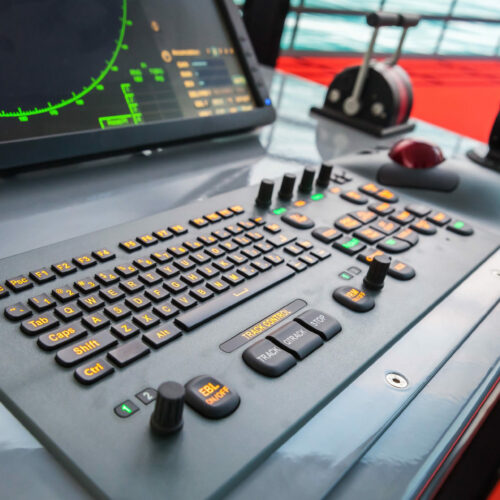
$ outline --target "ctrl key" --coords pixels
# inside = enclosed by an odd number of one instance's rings
[[[75,370],[74,375],[75,379],[82,384],[86,385],[90,385],[100,380],[114,372],[114,368],[106,361],[103,359],[97,359],[97,360],[79,367]]]
[[[269,377],[279,377],[298,363],[293,356],[266,339],[264,339],[257,342],[253,345],[245,350],[242,355],[243,359],[247,365],[259,373]]]

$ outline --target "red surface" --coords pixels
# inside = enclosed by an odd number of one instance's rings
[[[393,145],[389,153],[389,157],[397,163],[407,168],[414,169],[422,169],[433,168],[444,161],[444,156],[439,146],[428,142],[410,139],[402,139]]]
[[[488,499],[486,500],[500,500],[500,480],[499,480],[496,485],[495,487],[488,497]]]
[[[500,108],[500,60],[450,59],[419,59],[402,58],[399,63],[410,75],[414,88],[414,101],[412,116],[470,137],[487,142],[495,118]],[[331,84],[333,76],[347,66],[360,64],[361,57],[281,57],[278,62],[278,69],[327,85]]]

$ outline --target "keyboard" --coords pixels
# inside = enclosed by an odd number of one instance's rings
[[[2,308],[0,361],[2,368],[0,399],[93,495],[134,499],[147,491],[150,498],[164,497],[201,498],[225,493],[335,396],[498,248],[497,236],[437,207],[429,206],[352,174],[334,170],[327,182],[313,183],[309,167],[309,181],[292,190],[288,199],[268,195],[268,206],[256,187],[249,187],[139,220],[0,260],[0,304]],[[152,433],[149,424],[160,384],[168,380],[180,382],[186,389],[183,430],[163,438]],[[391,257],[383,288],[366,286],[365,276],[378,257]]]

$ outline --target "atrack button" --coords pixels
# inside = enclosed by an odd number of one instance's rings
[[[278,377],[297,364],[293,356],[274,344],[270,341],[266,339],[262,339],[244,351],[242,356],[245,363],[260,374],[270,377]]]
[[[201,375],[190,380],[185,386],[186,391],[185,400],[188,405],[205,417],[212,419],[218,419],[226,417],[235,411],[240,403],[240,399],[239,395],[228,387],[209,375]]]
[[[302,360],[315,350],[323,345],[323,342],[319,336],[311,332],[295,322],[291,322],[279,328],[270,335],[267,338],[280,347],[294,355],[297,359]]]
[[[333,297],[336,301],[354,311],[359,312],[366,312],[372,309],[375,305],[374,299],[361,290],[348,286],[344,286],[336,289],[333,293]]]

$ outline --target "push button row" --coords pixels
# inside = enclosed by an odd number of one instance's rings
[[[34,283],[41,284],[54,280],[56,277],[55,273],[62,276],[76,272],[77,268],[85,269],[94,265],[98,262],[103,262],[115,258],[115,254],[104,248],[90,253],[73,258],[73,262],[65,261],[52,265],[52,270],[45,267],[30,272],[28,276],[22,275],[6,280],[6,286],[16,293],[24,291],[33,287]],[[9,292],[2,286],[0,286],[0,298],[7,296]]]
[[[238,215],[244,212],[244,208],[239,205],[235,205],[230,207],[223,209],[207,214],[203,216],[194,218],[189,221],[191,225],[195,226],[197,228],[202,228],[206,226],[210,223],[215,223],[223,219],[227,219],[232,217],[236,214]]]
[[[341,327],[337,320],[325,313],[312,309],[303,313],[289,323],[277,329],[265,339],[260,340],[244,351],[242,356],[245,363],[260,374],[270,377],[278,377],[297,364],[297,360],[302,360],[317,349],[323,345],[323,341],[328,341],[341,331]]]

